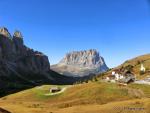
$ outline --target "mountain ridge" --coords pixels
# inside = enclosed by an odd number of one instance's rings
[[[108,69],[107,65],[105,63],[104,58],[99,55],[99,52],[96,51],[98,50],[92,49],[88,50],[80,51],[74,51],[66,54],[65,56],[58,64],[54,65],[51,66],[51,69],[59,73],[60,73],[70,76],[87,76],[91,74],[95,74],[107,71]]]

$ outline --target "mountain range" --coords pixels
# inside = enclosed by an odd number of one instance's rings
[[[76,51],[69,53],[61,60],[59,64],[51,66],[49,61],[48,56],[47,56],[41,52],[35,50],[28,47],[24,44],[24,38],[21,32],[17,30],[18,31],[15,31],[13,35],[10,34],[7,28],[3,27],[1,28],[0,29],[0,96],[2,96],[18,91],[28,88],[44,84],[64,84],[62,85],[68,84],[72,84],[78,81],[84,81],[90,79],[94,76],[99,73],[104,72],[108,69],[107,65],[106,65],[103,57],[101,57],[97,51],[93,49],[85,51]]]
[[[133,73],[137,80],[148,81],[149,83],[150,77],[150,54],[143,55],[126,61],[122,64],[114,68],[109,69],[106,64],[103,57],[101,56],[97,50],[93,49],[81,51],[74,51],[66,54],[65,56],[58,64],[50,66],[49,60],[47,56],[41,52],[33,50],[25,45],[21,31],[15,31],[13,35],[10,34],[7,28],[3,27],[4,28],[0,28],[0,98],[0,113],[28,113],[26,112],[35,113],[41,113],[45,112],[54,113],[86,113],[84,112],[93,113],[102,113],[100,112],[109,113],[116,113],[122,111],[122,108],[128,113],[132,108],[137,109],[136,113],[141,113],[141,110],[146,113],[150,113],[150,89],[149,91],[150,86],[146,84],[140,84],[134,83],[126,85],[122,85],[117,82],[106,82],[105,78],[109,76],[114,72],[127,69]],[[55,90],[59,87],[62,91],[54,93],[50,92],[51,88]],[[141,73],[141,66],[145,68],[145,71]]]

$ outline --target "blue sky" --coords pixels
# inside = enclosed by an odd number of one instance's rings
[[[0,0],[0,26],[6,26],[12,34],[15,29],[20,30],[24,37],[25,44],[30,47],[43,52],[48,56],[51,63],[52,64],[58,63],[65,54],[70,51],[92,49],[97,49],[100,53],[105,59],[106,63],[109,67],[113,67],[118,65],[126,60],[142,54],[150,53],[150,4],[149,0]]]

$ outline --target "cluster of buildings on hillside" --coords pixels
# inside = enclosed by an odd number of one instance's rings
[[[117,70],[113,71],[112,71],[111,75],[110,75],[107,77],[106,78],[107,81],[114,82],[127,83],[127,84],[135,81],[135,79],[136,79],[134,74],[129,71],[121,72]]]
[[[106,77],[106,81],[113,82],[125,83],[126,84],[133,82],[136,80],[136,77],[131,71],[127,70],[123,70],[123,71],[119,69],[116,69],[115,71],[114,69],[110,75]],[[141,64],[140,70],[141,72],[145,72],[146,70],[143,64]]]

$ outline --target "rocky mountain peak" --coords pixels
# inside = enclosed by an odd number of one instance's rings
[[[106,71],[108,69],[107,65],[106,65],[104,60],[103,57],[100,56],[98,51],[94,49],[89,49],[91,50],[78,51],[74,51],[66,54],[64,58],[57,64],[51,67],[54,70],[60,73],[62,73],[69,76],[86,76],[92,74],[90,73],[95,74],[100,73]]]
[[[14,33],[13,37],[19,38],[23,38],[22,33],[20,31],[16,30]]]
[[[60,62],[60,64],[74,65],[77,66],[91,68],[97,67],[104,64],[104,61],[102,57],[100,56],[98,51],[94,49],[89,49],[91,50],[78,51],[74,51],[66,54],[66,55]]]
[[[14,32],[13,36],[13,40],[16,45],[21,48],[21,46],[23,46],[24,45],[22,33],[21,32],[17,30],[17,31]]]
[[[1,29],[0,27],[0,34],[6,37],[9,37],[10,39],[11,36],[7,28],[6,27],[2,27]]]
[[[8,62],[15,65],[17,69],[22,70],[22,72],[42,73],[48,71],[49,71],[50,67],[49,60],[48,62],[48,57],[40,52],[36,51],[33,50],[24,45],[23,38],[23,37],[20,31],[15,31],[14,35],[13,33],[13,38],[5,38],[7,37],[11,37],[11,36],[7,28],[4,27],[0,29],[0,61]],[[2,72],[1,69],[0,67],[0,72]],[[38,52],[38,56],[37,54]],[[6,75],[8,75],[7,73]]]

